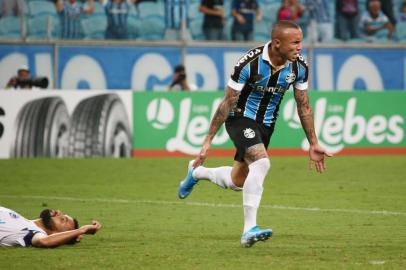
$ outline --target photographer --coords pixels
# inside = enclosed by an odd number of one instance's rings
[[[186,74],[185,67],[182,65],[177,65],[175,68],[173,77],[172,82],[169,87],[169,90],[179,90],[184,91],[197,90],[197,88],[195,85],[191,84],[188,83],[186,79]]]
[[[48,79],[45,77],[32,78],[29,70],[27,66],[24,65],[19,68],[17,72],[17,76],[12,77],[7,84],[5,88],[8,89],[24,89],[43,88],[47,88],[48,86]]]

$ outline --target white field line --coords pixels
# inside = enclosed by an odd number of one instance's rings
[[[167,205],[184,205],[205,207],[224,208],[242,208],[242,205],[232,204],[221,204],[202,202],[173,201],[153,200],[135,200],[119,199],[97,198],[82,198],[68,197],[46,196],[15,195],[0,195],[0,198],[26,199],[47,200],[60,200],[65,201],[88,202],[114,203],[121,204],[144,204]],[[406,212],[398,212],[382,210],[377,211],[371,210],[345,209],[312,208],[302,207],[298,207],[278,205],[262,205],[259,207],[270,209],[293,210],[299,211],[320,212],[338,212],[345,213],[362,214],[375,215],[398,216],[406,216]]]
[[[385,264],[385,261],[384,261],[372,260],[374,261],[369,261],[370,264],[377,265],[381,265]]]

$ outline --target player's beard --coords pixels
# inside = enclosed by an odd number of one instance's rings
[[[50,209],[44,209],[40,214],[40,219],[41,219],[43,224],[47,229],[52,230],[52,210]]]

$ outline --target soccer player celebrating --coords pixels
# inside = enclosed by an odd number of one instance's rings
[[[94,234],[101,229],[101,224],[96,221],[92,221],[92,224],[86,225],[79,228],[77,220],[58,210],[44,209],[40,214],[40,218],[35,220],[29,220],[17,213],[5,207],[0,207],[0,247],[5,246],[17,246],[28,247],[32,246],[45,248],[50,247],[57,247],[66,244],[73,244],[80,241],[84,234]]]
[[[310,144],[309,155],[311,164],[320,174],[326,169],[324,160],[325,156],[332,156],[319,145],[315,132],[312,111],[308,95],[308,66],[301,54],[303,35],[301,29],[297,24],[287,21],[279,21],[272,28],[272,40],[264,45],[250,50],[237,62],[228,84],[224,97],[212,119],[208,132],[199,155],[189,163],[187,175],[180,185],[178,194],[181,199],[185,199],[189,195],[199,180],[207,179],[221,187],[243,192],[244,226],[241,242],[242,247],[250,247],[258,241],[264,241],[272,236],[272,229],[260,229],[257,225],[257,211],[262,196],[264,180],[270,168],[270,161],[266,150],[273,132],[278,114],[279,107],[285,92],[292,85],[299,115],[303,129]],[[202,166],[207,156],[212,140],[223,123],[236,149],[233,167],[206,168]]]

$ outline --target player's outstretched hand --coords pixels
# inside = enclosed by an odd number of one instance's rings
[[[92,224],[85,225],[80,228],[82,230],[83,234],[94,234],[99,230],[100,230],[102,226],[98,221],[94,220],[93,219]]]
[[[327,152],[324,148],[317,144],[315,145],[311,145],[309,151],[309,155],[310,159],[309,168],[312,169],[314,165],[317,172],[322,173],[326,170],[326,167],[324,158],[327,157],[332,157],[332,154]]]
[[[77,244],[78,243],[83,239],[83,235],[79,235],[76,239]]]
[[[205,141],[203,144],[202,148],[199,154],[195,159],[193,164],[193,168],[196,168],[202,165],[206,159],[208,154],[208,151],[210,147],[211,143],[209,141]]]

